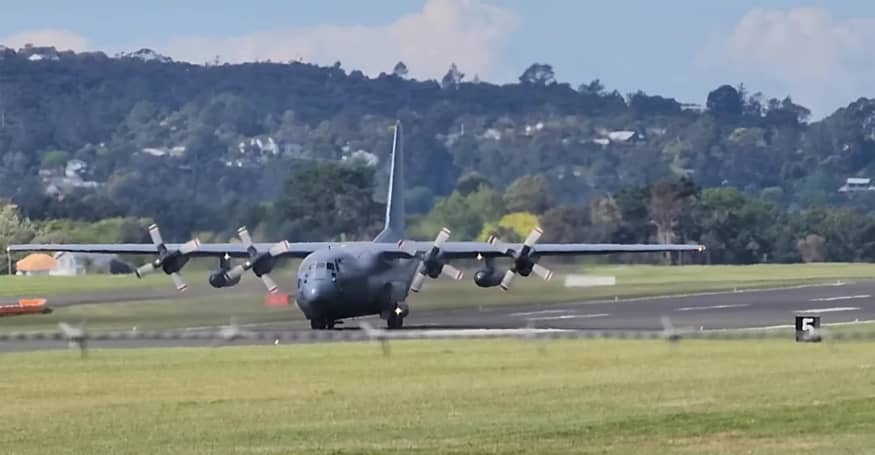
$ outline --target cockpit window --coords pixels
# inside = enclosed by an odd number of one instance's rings
[[[327,262],[327,269],[333,271],[335,270],[335,268],[334,264],[329,262],[328,264]]]

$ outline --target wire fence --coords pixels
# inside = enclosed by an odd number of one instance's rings
[[[233,325],[218,328],[214,330],[164,330],[86,331],[84,327],[76,327],[60,322],[58,331],[0,333],[0,343],[13,342],[66,341],[72,346],[76,345],[85,353],[86,346],[92,342],[149,340],[160,341],[213,341],[215,346],[237,341],[257,343],[314,343],[375,341],[383,343],[384,352],[388,353],[388,343],[392,341],[413,340],[464,339],[581,340],[613,339],[618,340],[660,340],[675,343],[685,340],[760,340],[773,339],[803,342],[875,341],[875,330],[854,330],[847,326],[838,330],[828,327],[809,327],[804,330],[795,330],[791,326],[765,329],[705,330],[674,328],[669,320],[665,319],[663,330],[598,330],[521,328],[517,329],[426,329],[392,330],[374,328],[366,323],[361,323],[359,329],[329,330],[310,330],[252,331]]]

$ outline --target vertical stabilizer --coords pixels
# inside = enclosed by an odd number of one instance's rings
[[[403,239],[405,232],[405,222],[404,189],[405,185],[403,161],[403,140],[401,124],[399,120],[395,126],[392,151],[385,223],[384,229],[373,241],[378,242],[396,242]]]

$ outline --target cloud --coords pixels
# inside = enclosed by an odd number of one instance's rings
[[[71,50],[79,52],[89,50],[88,40],[83,36],[69,30],[57,29],[43,29],[22,32],[2,38],[0,38],[0,43],[15,49],[22,48],[27,44],[32,44],[35,46],[52,46],[60,50]]]
[[[176,59],[199,63],[213,60],[218,55],[222,61],[233,63],[260,60],[285,61],[301,59],[305,61],[328,65],[340,60],[347,69],[359,69],[371,75],[390,71],[399,60],[405,62],[413,78],[440,78],[454,61],[469,77],[478,74],[483,77],[497,71],[500,55],[511,34],[519,24],[519,18],[511,11],[476,0],[428,0],[421,11],[400,17],[389,24],[378,26],[346,26],[322,25],[260,32],[228,38],[222,37],[189,36],[171,39],[161,51]]]
[[[875,54],[875,18],[835,19],[826,9],[813,8],[767,9],[757,8],[749,11],[737,22],[729,35],[721,38],[706,50],[708,65],[713,69],[732,73],[746,82],[758,82],[782,93],[766,93],[772,96],[791,95],[795,100],[811,106],[816,113],[823,114],[866,94],[872,94],[875,87],[875,63],[870,57]]]

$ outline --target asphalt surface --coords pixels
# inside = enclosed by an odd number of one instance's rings
[[[405,322],[406,330],[427,329],[512,329],[525,327],[547,329],[654,331],[663,329],[663,318],[668,316],[675,328],[690,328],[698,330],[736,329],[793,325],[795,314],[820,314],[824,324],[875,320],[875,280],[768,290],[758,290],[611,301],[540,305],[536,304],[451,310],[437,310],[417,311],[414,306]],[[93,341],[90,346],[123,348],[216,345],[218,341],[203,339],[183,339],[167,340],[136,339]],[[66,348],[66,342],[56,340],[0,341],[0,351],[15,351]],[[310,332],[307,320],[241,327],[249,331]],[[345,321],[337,330],[358,330],[359,322],[364,321],[379,329],[385,324],[376,317]],[[224,344],[275,344],[270,340],[243,340],[230,341]]]

